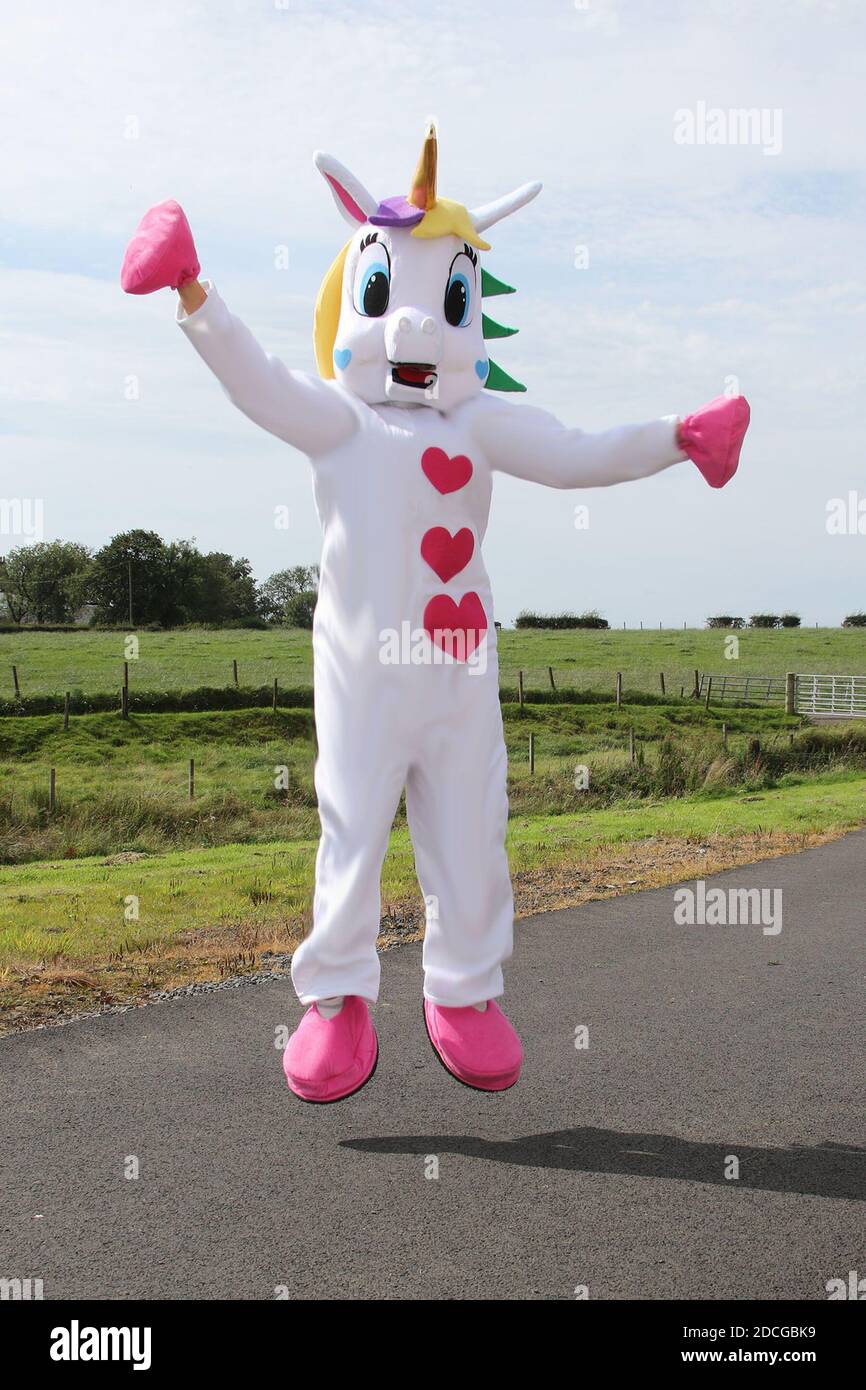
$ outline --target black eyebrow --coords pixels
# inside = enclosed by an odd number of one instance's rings
[[[478,259],[477,253],[470,247],[468,243],[464,243],[464,252],[470,259],[475,267],[477,267]]]
[[[372,232],[363,238],[359,246],[359,251],[363,251],[369,244],[378,241],[378,232]]]

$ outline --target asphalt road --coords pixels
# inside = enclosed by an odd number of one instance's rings
[[[824,1298],[827,1279],[866,1273],[866,1120],[864,1116],[866,937],[866,834],[858,832],[817,850],[719,874],[714,886],[783,889],[782,933],[766,936],[760,926],[677,926],[672,889],[661,889],[520,922],[505,1002],[526,1043],[526,1063],[520,1085],[502,1096],[480,1095],[451,1080],[433,1056],[422,1025],[419,947],[397,948],[383,957],[379,1069],[368,1088],[344,1103],[322,1108],[296,1102],[284,1086],[274,1031],[301,1016],[287,981],[247,985],[0,1040],[0,1276],[42,1278],[45,1298],[272,1298],[281,1286],[291,1298],[572,1298],[580,1285],[594,1298]],[[589,1048],[576,1049],[574,1029],[589,1029]],[[739,1159],[739,1178],[724,1176],[730,1155]]]

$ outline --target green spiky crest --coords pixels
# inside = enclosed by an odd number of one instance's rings
[[[488,359],[488,372],[484,389],[509,392],[526,392],[526,386],[509,375],[493,359]],[[514,293],[516,289],[491,274],[483,265],[481,271],[481,288],[482,298]],[[519,330],[498,323],[487,315],[482,313],[482,331],[484,339],[511,337]]]
[[[481,281],[482,297],[492,297],[498,295],[515,293],[515,289],[511,286],[493,276],[486,268],[482,266],[481,277]]]
[[[509,337],[517,333],[518,329],[500,324],[487,315],[482,313],[482,325],[483,337],[486,339]]]
[[[488,360],[489,369],[487,379],[485,383],[485,389],[512,392],[526,392],[526,386],[515,379],[508,374],[492,360]]]

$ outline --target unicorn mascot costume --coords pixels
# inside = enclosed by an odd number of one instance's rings
[[[436,192],[436,132],[429,127],[408,195],[377,199],[335,159],[320,153],[314,157],[352,234],[325,276],[315,308],[314,335],[318,377],[296,372],[266,354],[209,282],[198,282],[199,265],[186,216],[172,200],[150,209],[127,250],[120,281],[131,294],[169,287],[179,290],[178,323],[234,404],[257,424],[309,456],[324,539],[313,636],[315,708],[319,750],[315,779],[321,823],[311,933],[293,956],[292,983],[307,1010],[285,1049],[283,1067],[290,1089],[305,1101],[334,1102],[360,1089],[374,1072],[379,1046],[368,1006],[377,1000],[380,871],[402,789],[427,916],[423,953],[425,1026],[436,1054],[454,1078],[481,1091],[502,1091],[517,1082],[522,1062],[521,1042],[495,1000],[503,993],[502,965],[512,951],[513,900],[505,848],[507,766],[500,710],[493,600],[481,553],[495,470],[557,488],[597,487],[644,478],[690,457],[715,488],[734,474],[749,414],[745,399],[722,397],[682,421],[672,416],[592,434],[564,426],[548,413],[507,399],[524,388],[488,357],[486,342],[512,334],[482,311],[482,298],[511,292],[480,264],[487,230],[535,198],[541,186],[534,182],[472,211]]]

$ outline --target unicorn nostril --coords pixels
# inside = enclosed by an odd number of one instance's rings
[[[429,335],[434,333],[436,328],[436,322],[431,316],[427,316],[422,320],[421,328],[424,333]]]
[[[402,316],[399,320],[398,324],[398,328],[401,332],[408,333],[411,329],[411,322],[406,316]]]

